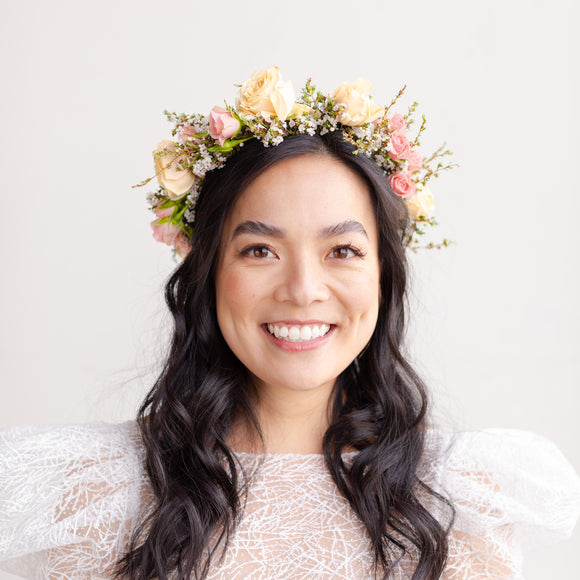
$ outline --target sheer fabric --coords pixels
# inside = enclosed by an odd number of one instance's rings
[[[27,427],[0,431],[0,568],[31,579],[91,579],[110,578],[114,564],[124,551],[131,529],[153,497],[143,467],[143,452],[135,422],[118,425],[100,424],[57,427]],[[445,580],[521,579],[522,550],[563,538],[571,532],[580,511],[580,479],[553,444],[529,432],[490,430],[476,433],[446,434],[431,431],[424,462],[423,479],[454,502],[458,514],[451,533],[449,559],[444,576]],[[322,456],[286,454],[258,455],[241,453],[238,458],[248,473],[253,473],[243,516],[222,561],[213,563],[209,579],[369,579],[374,577],[368,535],[344,498],[339,493],[325,467]],[[393,579],[410,579],[414,556],[411,550],[398,566]],[[433,503],[432,512],[443,520],[447,516]]]

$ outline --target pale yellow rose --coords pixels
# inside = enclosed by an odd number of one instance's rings
[[[342,83],[335,91],[332,98],[339,104],[345,105],[344,109],[339,113],[338,119],[343,125],[354,126],[359,126],[373,121],[379,118],[385,114],[385,110],[371,101],[372,84],[367,80],[362,78],[357,78],[354,83]]]
[[[154,159],[155,171],[158,182],[166,191],[170,199],[177,200],[187,193],[195,181],[195,177],[192,172],[188,169],[183,170],[178,167],[180,161],[186,161],[185,155],[178,156],[167,154],[156,157],[155,154],[163,150],[176,151],[174,142],[167,140],[162,140],[154,152]]]
[[[300,103],[295,103],[291,111],[289,116],[292,117],[299,117],[310,113],[314,110],[312,108],[304,104]]]
[[[294,91],[291,81],[283,82],[278,67],[273,66],[255,73],[243,83],[236,98],[236,112],[242,115],[260,116],[268,120],[272,114],[284,120],[292,113],[296,100]]]
[[[435,205],[435,201],[432,193],[429,187],[425,185],[417,184],[416,189],[416,193],[410,199],[406,200],[407,209],[411,218],[415,220],[421,217],[429,217],[433,212]]]

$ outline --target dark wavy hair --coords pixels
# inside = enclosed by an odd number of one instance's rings
[[[327,155],[347,166],[366,182],[373,204],[379,235],[381,301],[377,325],[367,347],[338,377],[329,401],[330,424],[323,438],[324,459],[332,478],[368,531],[375,557],[375,573],[386,578],[406,553],[412,553],[416,563],[412,580],[434,580],[440,577],[446,563],[448,526],[439,522],[424,504],[426,496],[454,508],[419,479],[419,470],[424,449],[428,401],[425,386],[401,352],[405,326],[406,256],[403,242],[409,218],[400,199],[390,190],[382,170],[367,156],[353,154],[353,148],[338,131],[323,135],[288,137],[278,146],[265,148],[258,141],[248,142],[222,168],[208,174],[199,197],[190,253],[169,279],[164,295],[174,320],[174,335],[164,369],[138,411],[138,420],[146,453],[146,467],[156,499],[134,531],[127,552],[118,564],[117,577],[134,579],[205,578],[211,561],[225,552],[232,531],[243,512],[243,500],[248,480],[227,441],[235,418],[241,416],[260,435],[249,374],[227,345],[216,322],[215,277],[223,225],[239,196],[255,178],[278,162],[303,155]],[[343,461],[343,451],[356,449],[353,460]]]

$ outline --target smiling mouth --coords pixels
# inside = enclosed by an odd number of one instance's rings
[[[270,323],[266,325],[268,332],[276,338],[284,341],[297,343],[311,341],[325,336],[331,330],[331,325],[323,323],[319,324],[294,325],[276,324]]]

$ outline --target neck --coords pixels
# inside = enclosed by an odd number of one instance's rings
[[[257,415],[263,437],[263,451],[269,453],[322,453],[322,439],[329,424],[328,411],[328,403],[333,384],[306,391],[282,389],[271,386],[260,385],[257,389],[258,398]],[[251,443],[252,439],[247,430],[239,425],[233,429],[232,445],[236,451],[256,451],[255,447]]]

